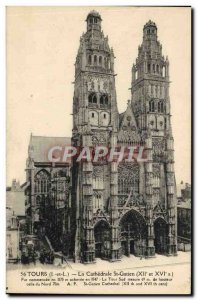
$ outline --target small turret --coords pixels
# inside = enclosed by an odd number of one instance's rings
[[[87,31],[92,30],[97,30],[101,31],[101,22],[102,20],[100,14],[94,10],[92,11],[88,14],[86,21],[87,23]]]
[[[157,27],[155,23],[153,21],[149,20],[144,26],[143,31],[143,40],[155,40],[156,42],[157,38]]]

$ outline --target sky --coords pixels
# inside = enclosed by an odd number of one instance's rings
[[[109,46],[114,48],[115,58],[116,87],[118,108],[120,113],[126,109],[128,99],[131,99],[130,91],[131,79],[131,68],[137,56],[138,48],[142,41],[143,26],[150,19],[156,23],[158,28],[158,38],[162,44],[163,54],[168,56],[170,63],[170,78],[171,84],[170,89],[172,128],[174,137],[176,182],[192,182],[190,177],[191,171],[191,31],[190,8],[178,7],[93,7],[49,7],[7,7],[6,33],[7,39],[7,113],[7,185],[10,185],[13,178],[20,180],[21,184],[25,181],[25,168],[30,134],[45,136],[71,136],[72,124],[72,103],[74,87],[74,64],[79,44],[80,37],[86,30],[86,17],[90,10],[95,9],[101,14],[103,31],[109,38]]]

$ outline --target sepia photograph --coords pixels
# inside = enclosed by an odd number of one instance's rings
[[[6,91],[7,95],[6,122],[6,170],[6,293],[10,294],[125,295],[192,295],[191,253],[192,246],[191,221],[192,198],[191,157],[191,31],[192,7],[144,6],[74,6],[7,6],[6,11]]]

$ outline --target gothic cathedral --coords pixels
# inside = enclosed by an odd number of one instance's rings
[[[114,60],[115,59],[113,49],[109,47],[108,38],[104,36],[101,26],[102,19],[99,13],[92,11],[87,16],[87,31],[80,39],[80,44],[75,63],[75,74],[73,104],[73,123],[72,138],[59,138],[31,136],[29,147],[26,172],[27,176],[26,201],[26,221],[28,234],[35,234],[42,240],[50,241],[50,245],[56,251],[62,251],[65,257],[74,259],[75,262],[92,263],[98,258],[114,261],[120,260],[123,255],[131,255],[149,257],[154,257],[155,253],[167,255],[177,255],[177,245],[176,190],[174,167],[174,150],[171,123],[169,88],[169,60],[162,55],[162,46],[157,39],[157,28],[155,23],[150,21],[143,27],[143,40],[138,49],[138,57],[132,67],[131,98],[128,102],[126,111],[120,114],[118,111],[115,85]],[[53,162],[47,160],[47,152],[54,146],[61,146],[66,144],[81,149],[94,149],[98,147],[115,150],[114,155],[123,147],[135,149],[134,154],[138,157],[140,149],[144,149],[144,159],[139,160],[135,159],[128,161],[116,159],[96,161],[83,159],[79,162],[75,156],[69,163],[59,161]]]
[[[80,39],[80,44],[75,64],[75,75],[73,105],[73,122],[72,145],[81,148],[86,147],[105,146],[109,148],[127,145],[140,145],[145,147],[147,159],[143,162],[122,162],[114,161],[103,163],[88,161],[77,163],[74,159],[71,166],[72,176],[71,215],[71,252],[76,262],[93,263],[97,257],[114,261],[121,259],[121,255],[131,255],[152,257],[157,253],[171,255],[176,255],[176,201],[173,139],[171,125],[169,90],[169,60],[162,55],[162,47],[157,38],[157,28],[154,22],[150,21],[143,28],[143,41],[138,50],[138,56],[132,68],[131,99],[124,113],[118,114],[115,84],[114,61],[114,54],[113,49],[109,47],[108,38],[104,36],[101,26],[102,19],[99,13],[92,11],[87,16],[87,31]]]

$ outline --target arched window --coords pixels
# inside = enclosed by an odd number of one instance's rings
[[[47,171],[43,170],[39,171],[35,176],[35,192],[38,193],[47,193],[49,192],[49,188],[50,176]]]
[[[98,56],[94,55],[94,65],[97,65],[97,57]]]
[[[155,110],[155,105],[154,100],[151,100],[149,103],[149,110],[150,112],[154,112]]]
[[[91,93],[88,97],[88,101],[89,103],[93,103],[96,104],[97,102],[97,98],[95,93]]]
[[[41,184],[41,193],[45,192],[44,191],[44,183],[42,179]]]
[[[102,96],[101,94],[100,100],[100,104],[103,105],[108,105],[108,95],[107,94],[103,94]]]
[[[159,101],[161,102],[158,102],[158,112],[164,112],[164,105],[163,101]]]
[[[163,66],[162,69],[162,76],[165,77],[165,66]]]
[[[107,67],[107,60],[108,59],[104,58],[104,65],[106,69]]]
[[[111,65],[110,60],[108,60],[108,69],[110,69]]]
[[[155,64],[153,64],[153,73],[155,73]]]
[[[157,73],[159,73],[159,67],[158,63],[156,67],[157,69]]]
[[[99,56],[99,66],[102,66],[102,56]]]
[[[149,62],[148,67],[148,72],[149,74],[151,70],[151,66]]]
[[[91,65],[92,63],[91,55],[89,55],[88,58],[88,64]]]
[[[133,196],[134,193],[139,193],[139,167],[138,165],[130,164],[120,163],[118,167],[118,193],[121,194],[129,194]]]
[[[90,19],[90,23],[92,24],[93,23],[93,19],[91,17]]]
[[[161,112],[164,112],[164,103],[162,101],[160,105],[162,106],[160,106],[161,110]]]
[[[161,102],[158,102],[158,112],[161,112]]]

